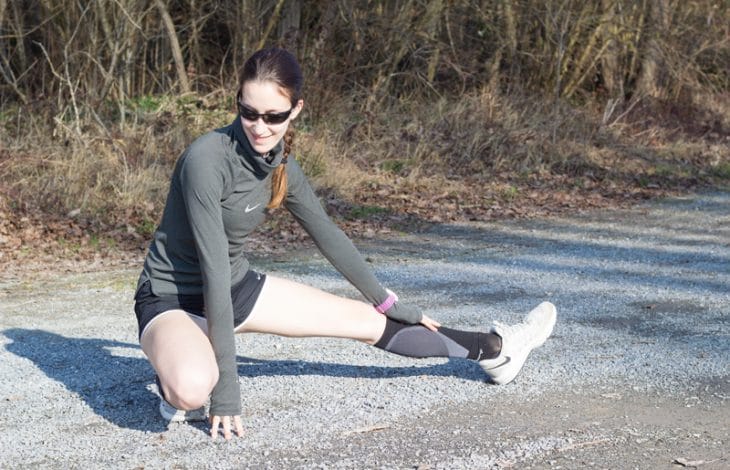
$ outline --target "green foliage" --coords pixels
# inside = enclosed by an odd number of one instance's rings
[[[101,244],[101,240],[98,234],[92,234],[89,238],[89,244],[93,249],[98,250]]]
[[[9,105],[5,107],[0,107],[0,125],[4,126],[10,124],[20,111],[20,106],[14,105]]]
[[[297,160],[305,173],[312,178],[316,178],[325,174],[327,170],[326,160],[323,155],[310,152],[298,152],[296,156]]]
[[[377,206],[367,205],[363,206],[355,206],[350,209],[347,215],[347,218],[352,219],[366,219],[371,217],[375,215],[380,215],[388,213],[389,209]]]
[[[643,175],[639,175],[637,178],[637,184],[642,188],[646,188],[650,185],[651,181],[647,176]]]
[[[131,98],[126,101],[128,107],[133,110],[139,112],[150,113],[154,113],[158,111],[163,101],[163,96],[142,95],[137,97]]]
[[[401,173],[407,166],[407,162],[403,160],[387,160],[380,163],[381,170],[385,171],[390,173],[397,174]]]
[[[519,194],[519,188],[515,186],[511,185],[505,188],[501,191],[501,195],[505,200],[509,201],[515,199]]]
[[[730,180],[730,162],[724,162],[712,167],[711,171],[713,175],[723,179],[727,179]]]
[[[136,232],[141,235],[147,237],[153,234],[156,228],[156,222],[149,218],[145,217],[136,227]]]
[[[58,245],[63,249],[72,253],[79,253],[82,249],[81,244],[77,241],[70,241],[64,238],[60,238],[58,241]]]

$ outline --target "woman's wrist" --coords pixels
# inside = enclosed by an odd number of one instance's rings
[[[378,305],[374,305],[375,308],[379,313],[384,314],[398,301],[398,297],[395,293],[388,289],[386,289],[388,296],[383,302]]]

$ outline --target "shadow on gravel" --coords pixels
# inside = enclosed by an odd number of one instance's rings
[[[728,293],[728,284],[722,280],[703,279],[700,283],[693,277],[686,276],[686,271],[709,272],[723,272],[730,261],[720,235],[713,234],[714,239],[700,242],[696,239],[677,240],[670,234],[637,234],[630,231],[623,233],[615,230],[615,239],[601,239],[597,234],[594,239],[587,229],[544,222],[536,233],[511,233],[484,227],[449,226],[435,227],[427,234],[428,241],[418,242],[394,239],[379,240],[376,255],[402,258],[406,264],[445,260],[452,264],[465,263],[483,267],[497,273],[518,269],[531,273],[566,275],[619,285],[626,283],[652,289],[681,290],[700,296]],[[452,286],[440,276],[435,281],[425,275],[414,287],[443,292],[453,292]],[[467,292],[481,292],[485,287],[484,279],[464,279],[455,285],[465,298]],[[294,274],[308,275],[311,268],[305,264],[281,263],[275,268]],[[341,279],[340,273],[326,266],[318,275],[334,280]],[[380,278],[385,283],[398,281],[399,273],[381,273]],[[480,294],[473,301],[481,302],[485,300]],[[594,230],[599,233],[604,229],[600,226]],[[455,241],[460,242],[461,246],[453,247]],[[551,253],[553,257],[545,257],[543,253]],[[685,251],[684,246],[693,248]]]
[[[168,428],[159,418],[157,409],[158,397],[147,389],[147,385],[152,382],[154,376],[151,367],[145,359],[112,355],[109,348],[139,349],[139,345],[102,339],[72,338],[41,330],[17,329],[8,329],[1,332],[13,342],[5,346],[7,350],[16,355],[30,360],[51,379],[62,383],[68,390],[77,394],[95,413],[119,427],[150,432],[162,432]]]
[[[413,359],[415,365],[398,367],[382,366],[368,366],[289,360],[265,360],[241,356],[237,356],[239,376],[244,377],[279,376],[314,376],[352,378],[367,378],[378,379],[400,377],[430,376],[445,377],[455,377],[466,380],[485,382],[487,377],[476,362],[467,359],[449,358],[446,363],[418,366],[418,359]]]
[[[162,432],[167,429],[166,424],[158,417],[158,397],[146,387],[153,382],[154,372],[146,359],[114,355],[109,349],[116,348],[139,350],[139,345],[103,339],[81,338],[72,338],[41,330],[13,328],[2,331],[3,335],[13,341],[5,346],[9,352],[32,361],[37,367],[51,379],[62,383],[68,390],[77,394],[95,413],[119,427],[150,432]],[[237,356],[239,375],[243,377],[276,376],[317,376],[373,379],[420,376],[452,376],[467,380],[485,381],[485,375],[475,362],[462,359],[450,359],[442,364],[419,366],[415,358],[413,366],[399,367],[375,366],[363,366],[292,360],[263,360],[249,357]]]
[[[714,251],[708,242],[702,252],[694,251],[683,252],[678,249],[666,249],[676,243],[668,236],[647,239],[656,246],[650,247],[639,244],[632,246],[631,242],[640,239],[637,235],[629,233],[623,236],[626,246],[598,239],[577,240],[584,233],[577,229],[567,230],[563,227],[546,225],[541,234],[521,234],[496,232],[480,227],[451,227],[438,234],[432,233],[430,242],[421,243],[409,241],[388,240],[381,242],[382,249],[397,253],[406,253],[409,260],[420,261],[435,259],[448,259],[452,262],[465,262],[487,266],[496,271],[520,268],[533,272],[571,274],[608,281],[622,282],[629,278],[634,283],[651,287],[725,294],[728,288],[727,284],[721,281],[704,280],[700,286],[695,279],[688,279],[679,268],[672,272],[657,272],[657,268],[684,266],[688,269],[702,267],[708,270],[730,264],[730,257],[720,251],[719,244]],[[447,243],[443,241],[463,240],[465,246],[461,249],[444,250],[440,248]],[[540,253],[545,250],[562,256],[550,261],[544,261],[542,256],[533,256],[536,252]],[[562,232],[569,236],[565,240],[553,234]],[[649,268],[637,264],[637,260],[645,260]],[[625,265],[633,266],[635,271],[628,271]],[[699,246],[695,239],[693,246]]]
[[[406,258],[409,263],[436,262],[445,267],[459,262],[487,268],[496,273],[518,269],[532,273],[567,275],[614,284],[619,288],[626,284],[671,291],[680,290],[699,297],[727,293],[728,287],[724,279],[713,280],[715,273],[729,273],[730,257],[727,253],[728,215],[727,204],[730,198],[717,196],[701,204],[680,201],[666,202],[667,207],[677,207],[670,217],[664,214],[632,214],[615,215],[607,219],[566,221],[548,219],[521,225],[515,231],[508,226],[433,225],[421,234],[421,241],[394,239],[379,240],[376,247],[365,246],[364,253],[374,252],[377,257]],[[443,275],[419,280],[418,288],[446,292],[451,290]],[[461,284],[472,285],[464,291],[477,292],[484,287],[484,279],[462,279]],[[714,221],[709,227],[692,215],[700,207],[705,217]],[[307,266],[286,266],[289,271],[304,275],[308,273]],[[335,270],[326,268],[322,274],[335,280],[340,275]],[[687,272],[704,276],[701,282]],[[381,279],[386,283],[391,280],[385,273]],[[526,224],[530,230],[521,229]]]

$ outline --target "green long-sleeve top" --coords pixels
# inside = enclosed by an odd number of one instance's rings
[[[231,286],[243,278],[250,266],[244,252],[244,239],[264,220],[271,193],[271,172],[281,163],[283,156],[283,141],[264,157],[252,150],[238,117],[232,124],[203,135],[192,143],[180,157],[175,167],[162,219],[153,237],[145,262],[139,285],[148,280],[155,295],[203,294],[209,334],[219,369],[219,380],[212,393],[210,415],[227,416],[238,415],[241,411],[241,399],[236,366]],[[292,157],[286,165],[288,184],[285,206],[309,234],[325,257],[373,304],[381,304],[388,296],[350,240],[327,216],[301,168]]]

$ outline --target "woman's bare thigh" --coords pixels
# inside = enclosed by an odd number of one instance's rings
[[[165,313],[154,320],[144,332],[140,341],[143,350],[159,377],[162,383],[171,387],[179,387],[181,383],[192,378],[197,381],[210,382],[214,377],[213,384],[217,381],[217,365],[211,344],[205,330],[182,310],[172,310]]]
[[[372,344],[379,340],[385,328],[385,317],[375,311],[373,307],[366,303],[334,295],[304,284],[268,275],[255,306],[247,320],[237,328],[236,332],[252,332],[267,333],[293,337],[321,336],[328,337],[349,338]]]

